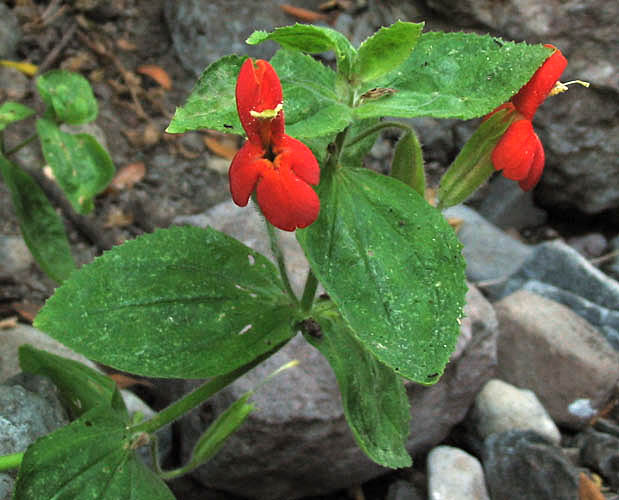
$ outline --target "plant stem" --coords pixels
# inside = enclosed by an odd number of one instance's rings
[[[23,141],[12,148],[8,150],[3,154],[6,156],[8,156],[18,151],[34,140],[37,136],[37,134],[33,134],[33,135]]]
[[[260,356],[248,364],[241,367],[227,374],[214,377],[171,405],[166,408],[149,420],[130,427],[129,430],[133,433],[139,433],[141,432],[152,433],[177,419],[192,409],[198,406],[214,394],[240,377],[279,350],[286,343],[282,343],[266,353]]]
[[[8,455],[0,456],[0,471],[4,471],[12,469],[19,468],[22,462],[24,456],[24,452],[16,453]]]
[[[267,220],[265,218],[265,222],[269,238],[271,250],[277,262],[282,280],[287,293],[292,299],[295,304],[298,304],[298,298],[293,290],[290,282],[285,264],[285,261],[283,253],[281,249],[275,227]]]
[[[304,312],[309,312],[312,307],[318,284],[318,281],[311,268],[308,273],[304,290],[303,296],[301,300],[301,307]]]
[[[388,128],[399,128],[406,131],[412,131],[411,127],[401,122],[395,121],[383,121],[369,128],[346,143],[347,147],[351,146],[358,142],[375,133],[383,129]]]

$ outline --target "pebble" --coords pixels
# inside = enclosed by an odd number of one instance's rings
[[[586,258],[592,258],[601,256],[605,251],[608,245],[608,242],[602,233],[591,233],[581,236],[571,237],[565,242],[570,246]]]
[[[586,321],[563,305],[527,291],[519,291],[494,304],[500,326],[497,377],[516,386],[532,390],[558,425],[579,427],[587,423],[590,418],[607,404],[619,379],[619,355],[605,339]]]
[[[490,435],[485,441],[482,461],[487,485],[492,500],[522,500],[526,499],[545,500],[579,500],[578,487],[578,471],[558,447],[532,431],[513,430]]]
[[[532,391],[518,388],[499,379],[493,379],[488,381],[476,397],[471,416],[472,424],[477,434],[482,440],[494,433],[498,433],[510,430],[532,430],[545,437],[552,443],[558,445],[561,439],[559,430],[546,410]]]
[[[34,260],[26,244],[21,236],[12,236],[0,235],[0,275],[11,276],[17,273],[28,270],[34,262]]]
[[[19,101],[23,100],[27,93],[29,84],[28,79],[26,76],[15,68],[0,66],[0,81],[2,82],[2,86],[0,89],[0,99],[4,100]]]
[[[458,205],[445,210],[445,217],[450,218],[461,219],[462,223],[457,231],[458,237],[464,246],[463,254],[467,262],[467,278],[474,282],[483,281],[504,280],[517,270],[520,266],[533,252],[531,248],[509,236],[493,224],[487,221],[472,208],[462,205]]]
[[[427,459],[428,481],[428,500],[489,500],[486,488],[482,466],[477,459],[460,449],[449,446],[438,446],[430,452]]]
[[[390,484],[385,500],[425,500],[423,495],[409,482],[401,479],[399,479]]]

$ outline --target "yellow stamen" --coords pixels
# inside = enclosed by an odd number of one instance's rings
[[[269,109],[258,112],[250,109],[250,115],[255,118],[263,120],[271,120],[275,118],[283,108],[283,103],[279,103],[274,109]]]
[[[590,85],[590,83],[585,81],[579,80],[575,80],[564,83],[557,80],[554,86],[550,91],[549,96],[553,96],[564,92],[568,90],[568,86],[574,84],[578,84],[588,88]]]

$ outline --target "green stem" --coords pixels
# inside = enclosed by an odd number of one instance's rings
[[[301,301],[301,305],[302,311],[307,312],[311,310],[315,296],[318,284],[318,281],[312,270],[310,269],[307,277],[303,295]]]
[[[265,218],[265,222],[269,238],[271,250],[277,262],[282,280],[287,293],[292,299],[295,304],[298,304],[298,298],[293,290],[288,276],[283,253],[279,244],[278,238],[275,227],[267,220]]]
[[[16,453],[8,455],[0,456],[0,471],[4,471],[12,469],[19,468],[22,462],[24,456],[24,452]]]
[[[37,136],[37,134],[33,134],[33,135],[23,141],[12,148],[8,150],[3,154],[6,156],[8,156],[18,151],[34,140]]]
[[[260,356],[248,364],[241,367],[227,374],[215,377],[211,379],[171,405],[166,408],[149,420],[130,427],[129,430],[133,433],[139,433],[141,432],[152,433],[177,419],[192,409],[198,406],[220,390],[240,377],[279,350],[286,343],[282,343],[270,351]]]
[[[407,131],[412,131],[411,127],[401,122],[395,121],[382,121],[374,126],[369,128],[346,143],[346,148],[353,145],[371,135],[383,129],[388,128],[398,128]]]

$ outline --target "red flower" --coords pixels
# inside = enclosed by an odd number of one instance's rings
[[[240,206],[246,206],[252,191],[256,190],[258,204],[267,220],[276,227],[288,231],[306,227],[313,223],[318,216],[320,205],[318,197],[311,186],[319,183],[320,169],[317,161],[307,145],[283,133],[285,126],[281,83],[273,67],[267,61],[247,59],[241,67],[236,86],[236,100],[239,117],[248,139],[233,159],[229,171],[230,190],[235,203]]]
[[[493,113],[500,109],[512,110],[515,115],[515,121],[511,124],[497,144],[492,153],[491,157],[495,170],[503,170],[503,175],[509,179],[518,181],[521,188],[525,191],[529,191],[538,183],[543,171],[545,159],[543,146],[532,125],[532,120],[537,109],[549,94],[567,65],[567,61],[560,51],[551,45],[545,45],[556,50],[536,72],[528,83],[507,103],[499,107]]]

